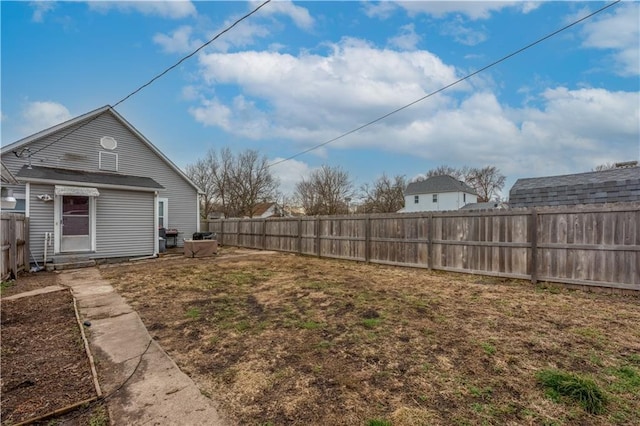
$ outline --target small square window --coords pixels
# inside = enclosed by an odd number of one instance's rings
[[[416,195],[414,197],[414,204],[418,204],[419,202],[419,197],[420,196]]]
[[[438,195],[437,194],[433,194],[433,203],[437,203],[438,199]]]

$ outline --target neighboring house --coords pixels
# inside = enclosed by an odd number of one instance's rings
[[[404,193],[405,201],[405,207],[400,211],[406,213],[424,211],[434,211],[457,210],[463,206],[470,203],[476,203],[478,198],[476,191],[465,183],[447,175],[431,177],[423,181],[413,182],[408,185]]]
[[[21,184],[11,189],[24,197],[24,214],[30,218],[30,249],[34,259],[43,259],[45,241],[50,241],[47,251],[52,254],[73,254],[91,258],[128,258],[157,255],[159,247],[158,227],[173,228],[179,231],[178,245],[182,245],[182,238],[199,231],[199,189],[183,172],[117,112],[108,105],[1,148],[1,160]]]
[[[509,204],[512,208],[546,206],[559,206],[585,204],[607,203],[640,201],[640,167],[633,166],[593,172],[546,177],[518,179],[510,190],[509,197]]]
[[[279,217],[283,217],[282,211],[276,202],[265,202],[264,203],[260,203],[254,207],[253,212],[253,218],[260,218]]]
[[[497,201],[492,201],[490,202],[486,202],[474,203],[468,204],[460,208],[460,210],[471,211],[494,210],[504,210],[509,208],[509,205],[503,202]]]

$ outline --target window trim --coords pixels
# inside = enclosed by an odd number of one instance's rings
[[[433,203],[437,203],[438,201],[438,194],[433,194],[432,199]]]
[[[163,223],[162,227],[166,229],[168,229],[169,218],[168,211],[168,198],[164,197],[158,197],[157,200],[158,218],[157,223],[157,227],[161,229],[160,222],[161,217],[163,219]],[[160,203],[164,203],[163,213],[161,216]]]
[[[419,195],[414,195],[414,204],[419,204]]]

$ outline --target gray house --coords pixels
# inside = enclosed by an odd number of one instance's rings
[[[70,254],[96,259],[121,257],[128,258],[156,255],[159,249],[159,228],[170,228],[178,231],[178,245],[182,245],[183,238],[188,237],[199,230],[199,189],[183,172],[117,112],[108,105],[5,146],[1,150],[1,161],[20,183],[7,186],[17,200],[16,211],[24,212],[30,223],[30,250],[35,260],[42,261],[46,252],[48,256]]]
[[[621,167],[608,170],[567,175],[532,178],[518,179],[511,189],[509,195],[509,205],[513,208],[521,207],[556,206],[640,201],[640,167],[633,166],[629,167]]]

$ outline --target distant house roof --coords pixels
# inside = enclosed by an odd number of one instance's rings
[[[494,210],[499,209],[497,210],[506,209],[510,207],[505,203],[497,201],[493,201],[491,202],[469,203],[460,208],[460,210],[466,210],[470,211],[481,210]]]
[[[18,179],[31,182],[64,182],[77,184],[81,186],[96,185],[105,186],[135,188],[142,190],[159,190],[165,188],[152,178],[118,174],[104,173],[96,173],[74,170],[34,166],[30,167],[25,165],[16,175]]]
[[[269,211],[269,209],[276,205],[276,203],[272,202],[263,202],[265,203],[260,203],[255,206],[253,210],[253,217],[257,217],[262,216]],[[273,214],[277,213],[274,210]]]
[[[462,192],[470,194],[477,195],[475,190],[465,183],[447,175],[443,175],[439,176],[433,176],[423,181],[409,183],[403,195],[413,195],[452,192]]]
[[[511,189],[509,195],[509,204],[513,207],[549,206],[639,201],[640,197],[640,167],[627,167],[600,171],[566,175],[518,179]]]

